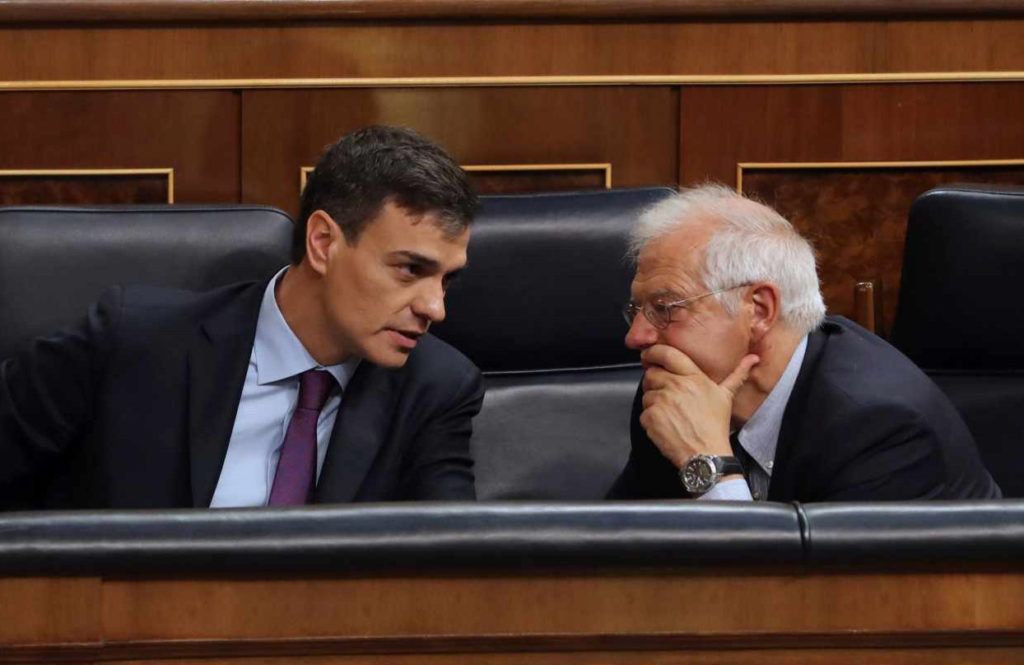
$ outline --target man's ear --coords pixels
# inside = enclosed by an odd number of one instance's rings
[[[768,283],[760,282],[754,284],[750,287],[750,303],[752,304],[751,335],[753,342],[759,342],[776,324],[781,312],[781,301],[779,289],[775,285]]]
[[[312,269],[319,274],[324,274],[327,269],[327,265],[332,245],[337,242],[344,240],[340,228],[327,212],[320,210],[316,210],[308,218],[306,228],[306,259]]]

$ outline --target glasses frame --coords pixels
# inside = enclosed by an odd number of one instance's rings
[[[686,309],[693,303],[705,298],[739,288],[750,286],[750,282],[715,290],[694,296],[666,303],[659,304],[658,307],[668,312],[667,317],[663,322],[656,312],[654,304],[649,302],[639,305],[632,302],[626,304],[621,311],[628,325],[632,326],[637,314],[641,312],[651,325],[659,330],[667,329],[673,322],[673,312],[677,309]]]

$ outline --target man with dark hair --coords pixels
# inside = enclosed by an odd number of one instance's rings
[[[239,284],[200,294],[147,287],[115,288],[107,291],[78,328],[32,345],[29,351],[0,365],[0,506],[141,507],[297,505],[312,502],[473,499],[474,489],[468,439],[484,393],[478,369],[459,352],[426,333],[432,322],[443,320],[446,286],[465,264],[470,225],[477,201],[464,172],[442,149],[409,129],[370,127],[347,135],[326,150],[306,184],[292,249],[292,262],[267,282]],[[55,483],[51,470],[72,469],[71,477]]]

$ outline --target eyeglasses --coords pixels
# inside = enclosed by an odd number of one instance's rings
[[[627,325],[632,326],[634,320],[638,313],[642,312],[651,325],[660,330],[667,328],[673,321],[673,314],[676,309],[687,308],[693,303],[707,297],[750,285],[746,283],[712,291],[684,299],[668,302],[649,302],[642,305],[631,302],[624,306],[622,312]]]

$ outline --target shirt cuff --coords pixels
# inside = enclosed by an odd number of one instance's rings
[[[718,483],[707,492],[697,498],[700,500],[741,501],[752,501],[753,499],[748,485],[744,479],[737,478]]]

